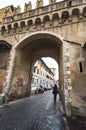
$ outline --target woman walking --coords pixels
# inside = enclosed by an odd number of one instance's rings
[[[59,93],[58,88],[57,90],[57,85],[55,84],[53,88],[54,100],[55,103],[56,101],[57,93]]]

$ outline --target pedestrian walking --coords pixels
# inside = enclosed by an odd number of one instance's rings
[[[54,96],[54,102],[56,102],[57,93],[59,93],[56,83],[53,88],[53,92],[52,92]]]

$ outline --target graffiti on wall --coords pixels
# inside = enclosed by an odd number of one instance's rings
[[[22,87],[23,85],[23,79],[22,78],[18,78],[16,82],[16,86],[18,87]]]
[[[24,85],[24,80],[21,78],[17,78],[14,84],[13,83],[14,88],[17,88],[25,86]]]

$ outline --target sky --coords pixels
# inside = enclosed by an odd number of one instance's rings
[[[37,0],[0,0],[0,9],[10,5],[14,5],[12,6],[17,7],[19,4],[23,13],[24,8],[24,4],[27,3],[29,3],[31,1],[32,3],[32,8],[34,9],[36,6],[36,2]],[[52,68],[56,68],[56,79],[58,79],[58,65],[56,61],[54,59],[47,57],[48,58],[43,58],[43,59],[47,65],[47,66]],[[43,0],[44,4],[44,5],[48,5],[49,4],[49,0]],[[57,2],[62,1],[64,0],[56,0]]]

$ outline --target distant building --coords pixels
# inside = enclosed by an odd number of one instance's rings
[[[53,86],[55,74],[54,76],[55,73],[52,72],[50,68],[46,65],[42,59],[41,59],[37,61],[34,66],[33,69],[32,84],[32,90],[36,90],[35,89],[40,87],[41,86],[44,88],[51,88]]]
[[[56,79],[56,68],[50,68],[54,75],[54,79]]]

